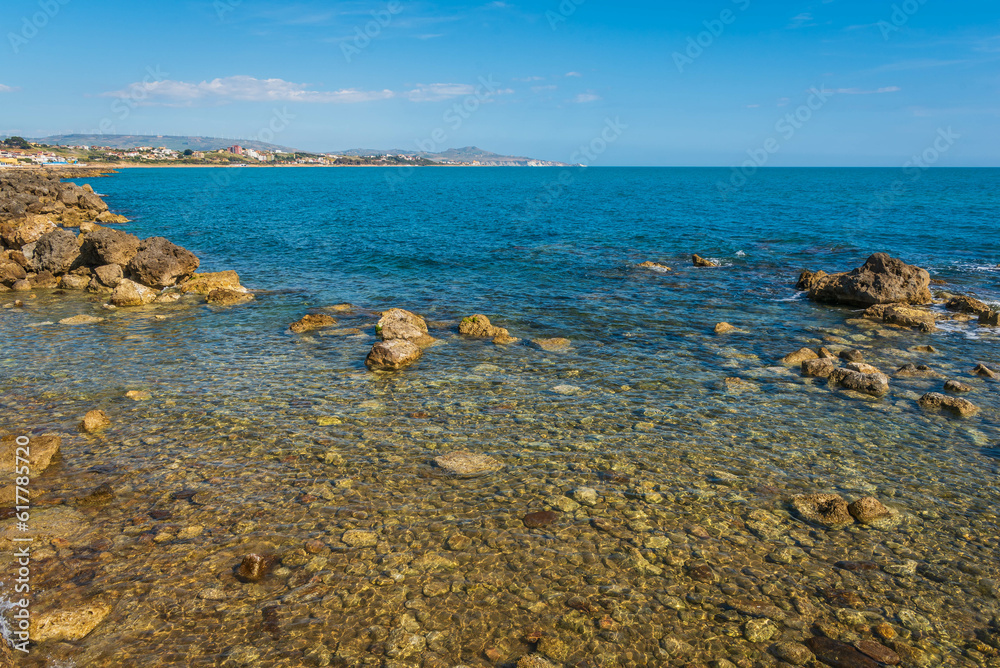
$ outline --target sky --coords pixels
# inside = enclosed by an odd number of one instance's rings
[[[73,133],[199,135],[261,140],[305,150],[332,151],[354,148],[440,150],[474,145],[498,153],[593,165],[735,166],[751,161],[760,166],[904,166],[916,159],[934,166],[1000,166],[1000,5],[994,0],[719,0],[636,2],[621,0],[374,1],[178,0],[151,2],[116,0],[5,0],[0,7],[0,133],[34,137]]]

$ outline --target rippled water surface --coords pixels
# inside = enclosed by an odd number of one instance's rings
[[[853,268],[879,250],[927,268],[940,289],[1000,304],[1000,170],[930,170],[914,181],[898,170],[768,169],[724,199],[715,186],[729,172],[709,169],[573,169],[561,187],[559,169],[138,169],[90,181],[137,236],[165,236],[199,255],[204,271],[235,269],[257,298],[248,305],[217,309],[191,297],[173,305],[106,311],[99,296],[37,291],[24,308],[0,311],[0,392],[8,431],[63,434],[62,459],[35,480],[37,515],[70,511],[71,528],[35,553],[36,612],[97,602],[112,611],[84,640],[36,644],[25,666],[277,665],[512,666],[524,655],[546,656],[553,666],[775,666],[775,645],[824,634],[849,642],[872,638],[897,650],[906,666],[997,666],[1000,382],[970,374],[977,363],[1000,367],[999,330],[951,320],[929,335],[864,320],[856,310],[811,304],[793,290],[799,270]],[[929,365],[930,373],[892,377],[890,394],[880,400],[839,391],[780,362],[789,351],[820,346],[857,349],[889,375],[905,363]],[[424,315],[439,343],[403,373],[371,374],[363,364],[380,310],[403,307]],[[831,530],[804,522],[786,505],[791,495],[815,492],[878,497],[902,518],[895,528]],[[567,336],[573,344],[565,353],[461,338],[458,321],[482,312],[523,340]],[[980,413],[964,420],[919,409],[916,399],[950,379],[969,383]],[[489,454],[503,462],[502,471],[470,479],[448,477],[432,461],[454,449]],[[346,302],[355,305],[332,330],[294,336],[287,326],[309,311]],[[249,552],[276,553],[282,563],[260,584],[240,584],[232,569]],[[93,407],[105,410],[114,426],[97,437],[78,432],[80,417]],[[549,508],[560,513],[546,528],[526,528],[524,514]],[[350,528],[373,533],[372,546],[349,545],[341,539]],[[106,318],[96,325],[60,326],[59,319],[84,313]],[[107,482],[115,498],[97,503],[80,499]],[[773,605],[769,623],[748,611],[747,600]],[[691,252],[719,260],[719,269],[692,268]],[[874,571],[836,567],[843,560],[875,562]],[[637,268],[646,259],[669,265],[671,273]],[[151,392],[148,402],[124,398],[128,389]],[[721,320],[739,328],[725,336],[712,333]]]

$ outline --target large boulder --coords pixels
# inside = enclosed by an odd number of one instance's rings
[[[153,302],[157,298],[158,292],[146,286],[128,279],[122,279],[114,290],[111,297],[111,303],[120,307],[130,307],[147,305]]]
[[[399,370],[417,361],[422,354],[420,347],[413,343],[404,339],[394,339],[376,343],[365,360],[366,366],[373,370]]]
[[[136,253],[127,266],[131,278],[143,284],[157,288],[169,287],[194,274],[199,265],[199,260],[194,254],[162,237],[152,237],[141,242]]]
[[[17,248],[21,248],[25,246],[36,242],[44,235],[57,229],[57,226],[44,216],[30,216],[27,220],[17,227],[13,235],[12,243],[7,245]]]
[[[17,281],[25,279],[27,275],[23,267],[19,263],[9,261],[7,262],[0,262],[0,283],[10,287]]]
[[[121,231],[107,228],[99,228],[94,231],[83,235],[81,246],[81,258],[84,263],[90,266],[99,266],[111,264],[126,266],[130,262],[137,252],[141,243],[138,237]]]
[[[110,264],[96,267],[93,272],[98,281],[105,286],[112,289],[117,287],[124,277],[124,273],[121,265],[115,264]]]
[[[78,202],[78,206],[93,213],[99,214],[108,210],[107,204],[98,196],[92,192],[85,191],[80,197]]]
[[[879,304],[897,303],[922,305],[932,302],[932,296],[929,289],[930,277],[926,270],[903,262],[884,253],[874,253],[862,267],[849,272],[825,275],[813,274],[800,277],[799,285],[808,285],[808,298],[819,302],[867,307]]]
[[[78,259],[80,255],[80,247],[79,242],[75,234],[68,230],[60,228],[50,232],[39,238],[35,247],[32,260],[33,267],[36,272],[48,271],[55,275],[61,275],[67,273]]]
[[[383,313],[381,318],[376,326],[376,332],[383,341],[388,341],[399,339],[413,341],[421,341],[428,338],[428,329],[425,321],[422,317],[403,309],[393,308]]]

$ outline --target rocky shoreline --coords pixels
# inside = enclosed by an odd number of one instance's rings
[[[72,580],[88,596],[84,604],[56,606],[37,615],[31,634],[39,649],[69,659],[87,635],[110,624],[117,606],[135,615],[136,602],[101,597],[87,586],[106,562],[162,550],[157,569],[143,574],[153,588],[170,569],[205,559],[209,578],[174,607],[150,596],[165,620],[179,627],[190,613],[232,626],[231,642],[205,664],[267,665],[260,646],[286,638],[284,665],[493,666],[532,668],[651,665],[722,668],[786,668],[790,666],[1000,666],[996,573],[969,544],[996,539],[967,536],[968,555],[958,558],[918,554],[914,541],[928,541],[919,528],[935,516],[903,510],[885,485],[863,485],[864,493],[833,493],[817,473],[808,490],[776,490],[748,471],[741,477],[678,457],[660,470],[647,460],[624,464],[587,439],[587,417],[579,416],[564,447],[578,457],[531,486],[512,474],[520,458],[486,456],[447,442],[413,478],[388,491],[387,507],[375,507],[376,490],[404,456],[388,445],[392,428],[358,424],[350,448],[329,447],[317,456],[336,480],[316,485],[316,457],[280,460],[297,493],[286,523],[311,522],[309,539],[274,547],[243,539],[263,512],[243,518],[214,492],[226,468],[199,461],[199,475],[165,472],[163,488],[127,490],[156,507],[105,521],[119,531],[81,537],[94,509],[113,507],[117,492],[108,484],[61,496],[39,513],[40,563],[48,559],[53,590]],[[198,258],[159,236],[145,240],[85,218],[105,213],[89,196],[66,194],[48,179],[5,188],[38,197],[0,225],[4,262],[14,297],[45,289],[86,291],[107,300],[106,308],[151,307],[186,299],[217,304],[238,303],[250,297],[235,272],[197,274]],[[836,274],[805,272],[798,283],[813,301],[845,309],[845,317],[899,333],[917,355],[935,354],[923,337],[947,318],[990,324],[990,309],[969,296],[932,294],[928,272],[877,253],[857,270]],[[961,419],[976,414],[960,396],[996,373],[985,363],[963,362],[968,377],[947,378],[921,362],[890,369],[845,338],[806,345],[774,363],[799,371],[801,383],[825,382],[843,397],[869,402],[888,395],[894,382],[917,378],[940,384],[942,391],[911,397],[925,411],[949,410]],[[374,380],[408,378],[431,365],[443,332],[456,332],[473,349],[524,350],[546,359],[575,351],[571,338],[528,338],[476,313],[457,322],[435,323],[403,308],[377,313],[376,338],[364,362]],[[288,329],[305,337],[332,331],[354,307],[340,304],[305,314]],[[392,499],[416,484],[433,499],[422,520],[399,520]],[[454,516],[463,497],[478,498],[502,519],[484,528]],[[37,475],[59,454],[60,437],[34,437],[32,466]],[[94,408],[79,427],[96,438],[122,419]],[[671,476],[683,466],[701,471],[695,489],[670,489]],[[715,326],[715,341],[746,332],[737,320]],[[563,380],[550,391],[561,399],[586,391]],[[484,639],[471,650],[456,645],[457,629]],[[736,396],[752,383],[732,376],[721,390]],[[738,510],[745,498],[770,499],[770,509]],[[695,501],[718,504],[716,515],[694,516]],[[4,468],[13,457],[14,435],[6,434],[2,444]],[[221,534],[234,546],[215,552],[202,547]],[[975,612],[960,607],[963,597],[986,600]],[[481,603],[497,616],[461,614]],[[632,438],[639,439],[654,409],[647,409]],[[719,264],[694,255],[696,272]],[[151,403],[149,393],[132,391],[129,401]],[[667,265],[646,262],[641,268],[667,273]],[[370,462],[345,464],[359,450]],[[16,535],[5,522],[0,539]]]

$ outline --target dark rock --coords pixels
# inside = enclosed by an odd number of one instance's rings
[[[523,519],[524,525],[529,528],[539,528],[544,527],[554,522],[558,517],[558,513],[551,511],[537,511],[525,515]]]
[[[60,280],[49,271],[41,271],[28,279],[32,288],[57,288]]]
[[[946,305],[946,309],[967,313],[972,313],[978,315],[989,312],[990,308],[983,302],[968,296],[958,296],[949,300]]]
[[[369,353],[365,361],[366,366],[374,370],[398,370],[413,364],[421,357],[422,352],[418,345],[404,339],[393,339],[376,343]]]
[[[901,659],[899,655],[887,647],[877,642],[869,640],[862,640],[855,643],[856,648],[866,655],[881,663],[889,665],[896,665],[900,663]]]
[[[972,373],[981,376],[988,378],[998,378],[998,373],[981,363],[973,369]]]
[[[812,360],[806,360],[801,363],[801,372],[804,377],[829,377],[837,367],[834,359],[828,358],[823,358]]]
[[[115,494],[111,485],[107,483],[103,483],[94,489],[88,494],[75,500],[77,505],[83,507],[89,507],[107,504],[115,499]]]
[[[813,272],[809,270],[803,270],[800,275],[795,288],[800,291],[807,291],[811,290],[829,275],[823,271]]]
[[[243,559],[240,565],[234,569],[236,578],[242,582],[247,583],[258,582],[268,575],[277,562],[277,557],[272,554],[248,554]]]
[[[32,262],[36,272],[48,271],[54,275],[66,274],[80,257],[80,246],[76,235],[66,229],[58,229],[41,236],[35,246]]]
[[[850,362],[864,362],[864,357],[861,351],[854,349],[840,351],[839,355],[840,359]]]
[[[0,264],[0,283],[10,286],[15,282],[19,280],[25,280],[27,275],[24,268],[19,264],[7,261]]]
[[[979,408],[967,400],[957,397],[953,397],[937,393],[928,393],[919,398],[919,405],[926,410],[947,410],[961,417],[966,417],[971,416],[978,412]]]
[[[80,248],[81,261],[90,266],[99,266],[113,264],[125,266],[131,261],[138,251],[141,241],[135,236],[121,231],[104,228],[100,228],[83,236]]]
[[[805,644],[816,657],[820,661],[834,668],[879,668],[879,664],[850,645],[833,639],[820,636],[815,636],[806,640]]]
[[[835,567],[845,570],[853,572],[873,571],[878,569],[878,565],[870,561],[839,561],[834,564]]]
[[[218,306],[230,306],[255,300],[253,294],[246,291],[241,291],[222,288],[217,288],[208,293],[206,299],[207,303]]]
[[[864,265],[850,272],[813,277],[809,291],[809,298],[819,302],[868,307],[877,304],[928,304],[933,300],[929,288],[930,276],[926,270],[907,264],[884,253],[876,253],[869,257]]]
[[[200,263],[194,254],[162,237],[152,237],[141,242],[135,255],[127,264],[127,269],[132,279],[149,286],[160,289],[172,286],[195,273]]]
[[[323,314],[307,314],[299,320],[291,324],[289,328],[293,333],[302,333],[333,326],[337,324],[337,320],[331,316]]]
[[[94,270],[94,274],[101,284],[109,288],[113,289],[117,287],[124,277],[124,273],[121,265],[115,264],[97,266]]]
[[[981,313],[978,321],[980,325],[991,326],[1000,326],[1000,312],[988,311],[990,312]]]
[[[783,610],[770,602],[764,602],[747,599],[736,599],[726,602],[729,607],[743,615],[758,618],[765,618],[779,621],[787,618],[788,614]]]
[[[878,397],[884,396],[889,390],[888,376],[878,373],[863,373],[849,369],[834,369],[829,376],[830,381],[843,387],[854,391]]]

